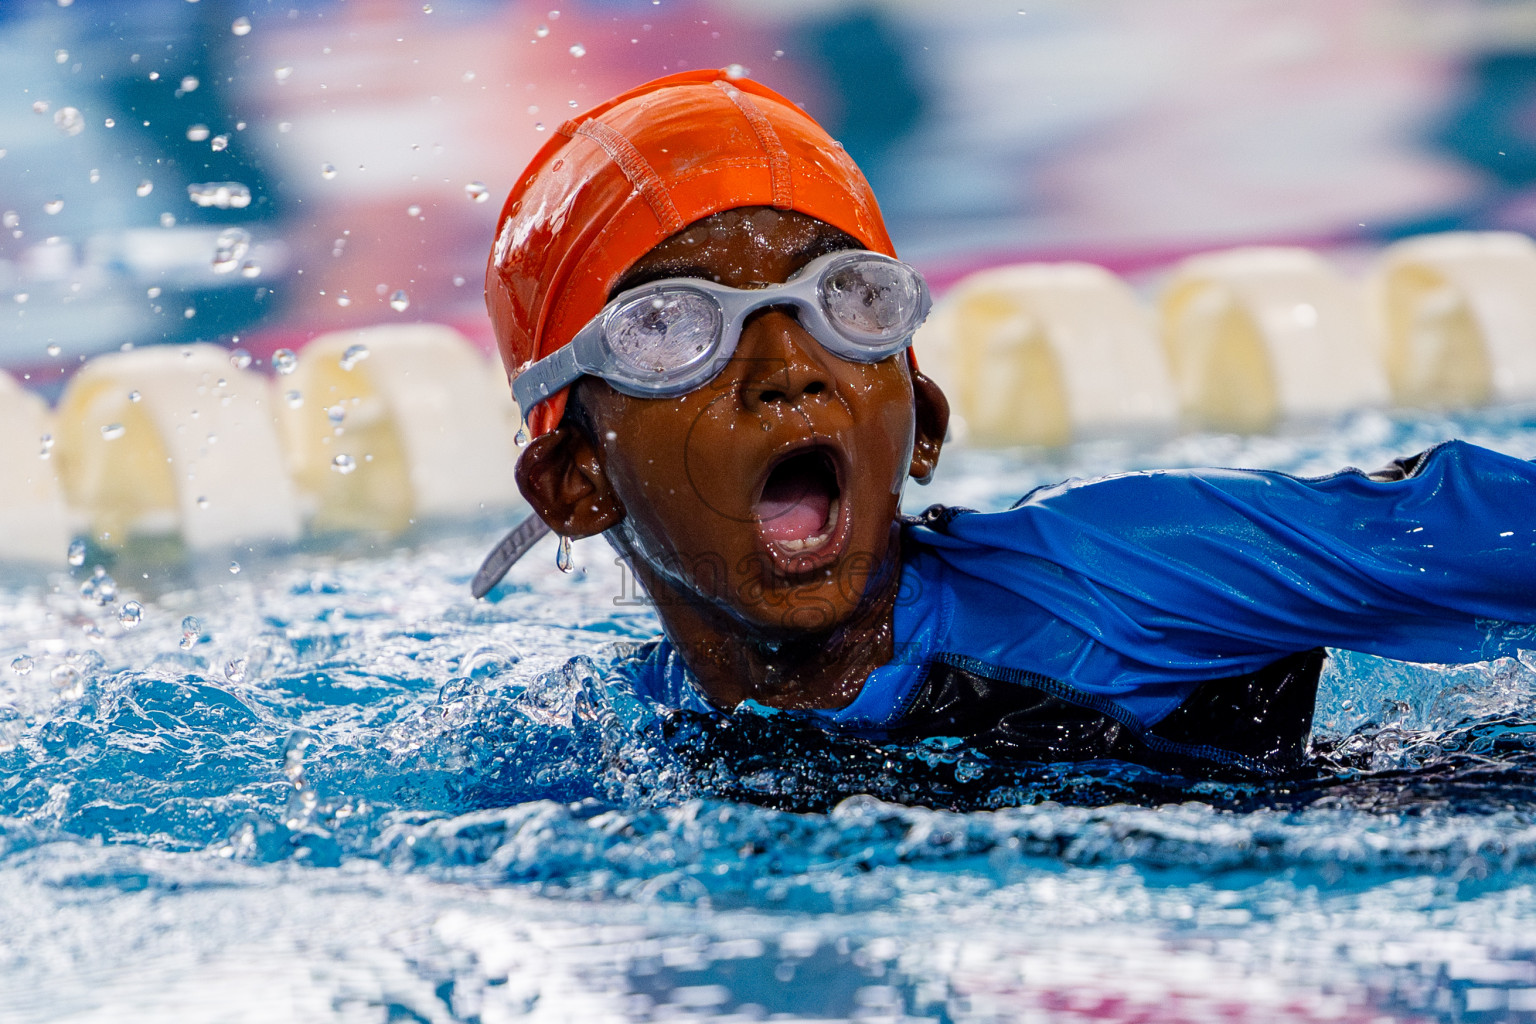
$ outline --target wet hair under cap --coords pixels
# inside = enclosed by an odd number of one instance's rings
[[[605,305],[612,287],[635,262],[665,239],[698,220],[729,209],[761,205],[800,212],[842,230],[873,251],[895,255],[875,199],[859,168],[819,124],[785,98],[752,80],[731,78],[722,70],[675,74],[644,84],[561,125],[519,178],[503,206],[486,274],[486,302],[509,380],[528,364],[564,346]],[[565,409],[565,389],[524,413],[534,436],[552,429]]]

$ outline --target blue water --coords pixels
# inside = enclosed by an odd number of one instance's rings
[[[583,1020],[1536,1021],[1536,657],[1449,669],[1340,654],[1325,673],[1316,727],[1317,772],[1283,784],[1192,783],[1107,764],[1002,771],[960,748],[833,746],[790,724],[744,714],[722,724],[680,723],[636,701],[605,664],[656,627],[601,541],[577,544],[578,574],[555,572],[552,546],[538,548],[486,602],[471,602],[466,583],[495,526],[378,543],[358,538],[301,551],[196,563],[130,553],[104,566],[116,593],[84,566],[8,575],[0,585],[0,1021],[426,1021]],[[935,501],[1000,508],[1037,483],[1151,465],[1245,464],[1321,474],[1347,464],[1371,467],[1454,434],[1536,458],[1536,413],[1509,409],[1453,418],[1394,419],[1372,413],[1257,440],[1214,436],[1081,443],[1063,452],[951,453],[936,485],[908,494],[913,509]],[[745,767],[701,762],[704,743],[733,743],[759,756]],[[117,612],[129,598],[144,604],[142,623],[126,629]]]

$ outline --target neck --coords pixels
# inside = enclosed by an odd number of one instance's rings
[[[684,590],[640,560],[631,562],[636,576],[651,597],[666,634],[711,702],[728,709],[748,699],[780,709],[832,709],[844,707],[857,696],[870,672],[890,661],[894,653],[894,609],[899,586],[899,538],[893,535],[888,560],[849,619],[826,631],[772,630],[731,616],[719,603]]]

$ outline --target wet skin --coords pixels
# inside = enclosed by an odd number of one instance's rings
[[[873,364],[846,361],[828,352],[799,324],[792,309],[769,308],[748,319],[732,360],[715,380],[679,398],[637,399],[622,395],[598,378],[584,377],[575,385],[588,422],[569,416],[526,449],[518,465],[518,484],[536,511],[557,533],[576,538],[607,532],[651,597],[668,635],[712,703],[728,708],[747,698],[781,708],[836,708],[851,702],[871,670],[893,657],[892,621],[899,578],[898,501],[907,476],[925,480],[937,462],[949,413],[938,386],[910,369],[904,353]],[[851,244],[842,233],[799,213],[750,208],[716,213],[664,241],[639,260],[614,291],[664,277],[704,277],[741,289],[783,282],[816,256]],[[830,493],[825,525],[785,544],[762,514],[765,485],[788,476]]]

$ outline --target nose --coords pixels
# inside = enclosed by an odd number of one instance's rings
[[[749,409],[765,411],[773,407],[793,407],[805,399],[831,391],[832,379],[825,362],[829,355],[799,323],[790,310],[770,307],[748,320],[744,326],[734,359],[745,363],[742,388],[744,401]]]

